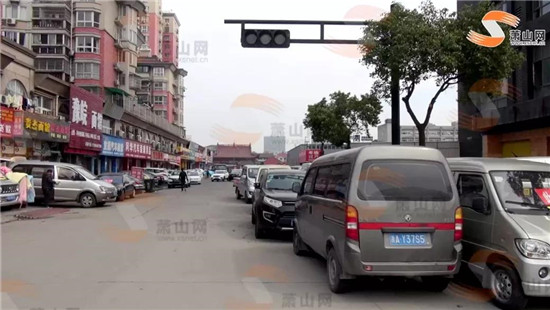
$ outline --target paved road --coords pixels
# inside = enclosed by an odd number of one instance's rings
[[[378,281],[363,281],[356,291],[343,295],[332,295],[326,284],[325,263],[316,258],[303,258],[294,256],[290,239],[259,241],[254,239],[250,216],[250,205],[236,200],[230,183],[213,183],[207,181],[183,193],[178,189],[165,190],[101,208],[87,209],[75,208],[47,219],[10,222],[1,225],[2,239],[2,309],[54,308],[105,309],[271,309],[290,308],[375,309],[495,309],[482,291],[454,284],[443,293],[428,293],[415,282],[385,283]]]

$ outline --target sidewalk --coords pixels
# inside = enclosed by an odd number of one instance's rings
[[[42,207],[29,206],[25,208],[16,208],[11,210],[3,211],[0,214],[1,218],[0,219],[0,224],[3,224],[19,220],[16,216],[20,215],[21,214],[25,215],[24,214],[30,211],[44,210],[46,208]]]

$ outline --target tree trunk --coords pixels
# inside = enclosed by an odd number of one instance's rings
[[[419,146],[425,146],[426,144],[426,137],[425,130],[426,126],[424,125],[419,125],[421,126],[417,126],[419,137]]]
[[[351,149],[351,140],[349,139],[346,144],[346,149]]]
[[[321,145],[321,150],[320,154],[321,152],[320,156],[323,156],[324,154],[324,144],[326,143],[322,142]]]

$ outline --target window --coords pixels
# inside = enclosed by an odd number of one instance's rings
[[[538,4],[535,0],[534,2],[535,10],[535,16],[538,17],[539,17],[546,14],[550,12],[550,0],[541,0],[543,1],[538,1]]]
[[[99,69],[100,65],[97,63],[89,63],[77,62],[76,64],[75,77],[81,79],[99,79]]]
[[[100,52],[100,39],[96,37],[91,37],[89,36],[85,37],[79,36],[77,37],[76,38],[76,50],[77,52],[98,53]]]
[[[125,73],[119,73],[117,77],[117,79],[120,85],[126,85],[126,77]]]
[[[155,113],[156,115],[166,119],[167,117],[167,112],[165,111],[155,111]]]
[[[76,14],[76,26],[79,27],[94,27],[98,28],[99,26],[100,13],[92,11],[77,11]]]
[[[164,77],[164,68],[162,67],[155,67],[153,70],[153,75],[155,76]]]
[[[16,95],[25,97],[27,95],[26,90],[24,86],[19,80],[14,79],[10,81],[9,81],[6,87],[6,95]]]
[[[53,99],[41,96],[38,96],[36,101],[35,102],[37,111],[42,114],[50,115],[54,115],[52,114],[53,106]]]
[[[347,193],[349,182],[349,176],[351,167],[350,164],[342,164],[333,166],[332,165],[331,172],[331,177],[327,189],[326,197],[332,199],[341,200],[345,200],[347,197]]]
[[[3,5],[2,8],[2,19],[7,19],[28,20],[27,13],[27,7],[25,6],[21,6],[13,4],[11,5]]]
[[[148,27],[147,25],[143,25],[142,27],[141,25],[141,32],[144,34],[148,33]]]
[[[479,175],[468,175],[462,174],[459,178],[457,186],[460,199],[460,205],[466,207],[471,208],[473,199],[480,197],[484,198],[488,200],[488,192],[483,177]]]
[[[1,35],[19,44],[20,45],[25,46],[25,42],[26,34],[22,32],[8,31],[2,31]]]
[[[546,58],[541,61],[541,81],[542,85],[549,85],[550,83],[550,58]]]
[[[93,86],[82,86],[80,87],[94,94],[99,95],[100,95],[100,91],[99,87]]]
[[[324,196],[326,191],[329,180],[331,176],[331,167],[321,167],[323,168],[319,168],[317,177],[315,181],[314,190],[313,194],[316,195],[320,196]]]
[[[363,200],[394,201],[450,201],[453,196],[450,180],[443,165],[437,162],[423,161],[387,160],[389,161],[366,161],[363,163],[361,173],[359,177],[358,197]],[[422,179],[422,183],[417,181]]]
[[[68,37],[63,35],[64,34],[34,34],[33,37],[33,44],[34,44],[41,45],[39,44],[48,45],[68,45]]]
[[[61,180],[76,180],[77,174],[76,172],[71,169],[60,167],[58,169],[58,179]]]
[[[42,177],[45,172],[50,169],[53,171],[53,166],[33,166],[32,169],[32,175],[35,179],[37,178],[41,180]]]
[[[63,70],[64,66],[64,61],[61,59],[35,59],[35,65],[36,69],[41,70],[55,70],[53,71]]]
[[[140,73],[148,73],[149,71],[149,67],[147,66],[138,66],[137,68],[137,72]]]
[[[166,96],[154,96],[154,104],[157,104],[162,105],[166,104]]]
[[[154,82],[154,90],[166,90],[166,83],[162,82]]]

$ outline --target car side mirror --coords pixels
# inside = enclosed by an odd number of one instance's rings
[[[477,197],[472,199],[472,209],[477,212],[483,214],[490,214],[488,200],[484,197]]]
[[[260,189],[260,183],[255,183],[254,186],[256,189]]]
[[[294,182],[292,186],[292,190],[293,192],[298,194],[300,191],[301,187],[301,183],[298,182]]]

